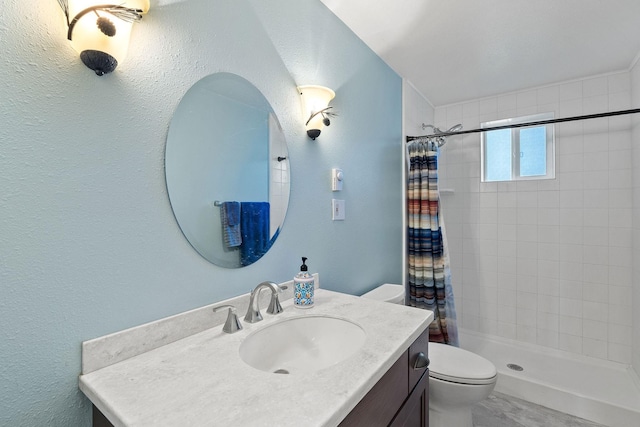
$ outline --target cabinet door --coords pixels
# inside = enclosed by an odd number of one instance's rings
[[[389,424],[407,397],[408,381],[408,352],[405,352],[387,372],[381,379],[346,417],[339,426],[340,427],[385,426]]]
[[[426,370],[414,389],[405,402],[396,416],[388,427],[429,427],[429,409],[428,405],[429,391],[429,377],[428,370]]]

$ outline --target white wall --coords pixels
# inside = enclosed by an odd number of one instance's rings
[[[399,282],[402,278],[401,213],[401,79],[317,0],[222,0],[153,1],[149,14],[134,28],[128,56],[114,73],[99,78],[84,66],[67,41],[63,15],[56,1],[37,1],[25,11],[24,0],[4,0],[0,17],[0,38],[3,50],[0,66],[0,278],[0,426],[88,426],[91,407],[77,387],[82,341],[245,293],[263,280],[288,281],[298,270],[301,255],[309,257],[310,271],[321,273],[324,287],[358,295],[383,282]],[[285,225],[273,249],[255,264],[241,269],[224,269],[208,263],[193,250],[176,224],[167,196],[164,173],[164,150],[169,122],[183,94],[200,78],[221,71],[239,74],[260,89],[277,113],[288,142],[291,170],[291,196]],[[339,115],[314,143],[305,135],[297,84],[322,84],[337,91],[332,104]],[[330,168],[341,167],[345,173],[346,221],[331,222]]]
[[[511,183],[480,183],[480,133],[450,138],[443,150],[441,160],[441,187],[453,188],[456,194],[443,196],[444,212],[448,227],[453,279],[460,325],[464,328],[502,337],[623,363],[630,363],[632,358],[632,171],[631,116],[556,124],[556,179]],[[436,108],[435,124],[443,129],[462,121],[465,129],[477,128],[484,121],[552,111],[560,118],[629,108],[631,103],[630,74],[623,72],[574,81]]]
[[[635,309],[633,313],[633,340],[632,363],[636,373],[640,373],[640,266],[640,115],[634,115],[633,120],[632,137],[633,157],[633,239],[633,294],[632,299]],[[637,60],[631,71],[631,77],[632,95],[631,93],[632,105],[635,108],[640,108],[640,62]]]

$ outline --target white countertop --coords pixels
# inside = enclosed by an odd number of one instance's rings
[[[293,308],[291,299],[282,303],[285,312],[275,316],[263,313],[264,320],[254,324],[243,322],[244,330],[228,335],[218,326],[80,376],[79,387],[115,426],[143,427],[180,426],[267,426],[290,427],[336,426],[354,407],[433,320],[433,312],[425,310],[371,300],[317,288],[314,308],[304,310]],[[263,327],[289,318],[310,315],[328,315],[345,318],[359,324],[367,334],[363,347],[351,357],[330,367],[304,375],[294,374],[286,375],[264,372],[246,365],[239,357],[239,345],[252,332]]]

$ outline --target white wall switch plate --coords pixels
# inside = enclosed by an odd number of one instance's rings
[[[333,168],[332,171],[332,191],[342,191],[343,183],[343,179],[344,177],[342,169],[337,168]]]
[[[345,200],[332,199],[332,220],[336,221],[337,220],[345,220]]]

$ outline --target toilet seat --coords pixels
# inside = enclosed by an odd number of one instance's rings
[[[496,381],[497,371],[493,363],[482,357],[466,350],[456,347],[439,343],[429,343],[430,377],[445,381],[463,384],[476,385],[490,384]]]

